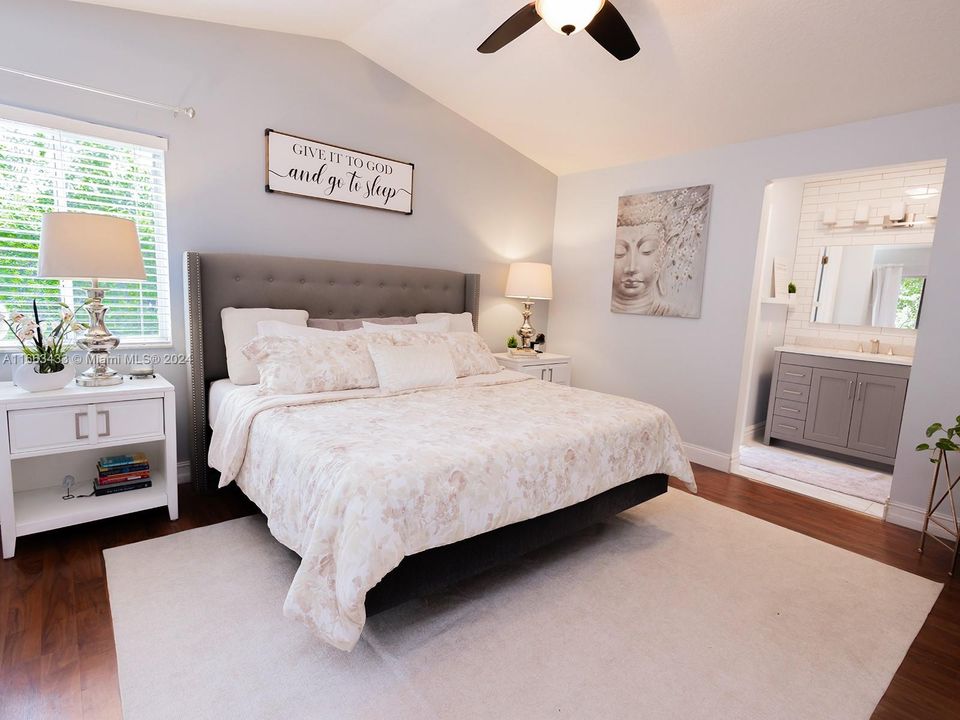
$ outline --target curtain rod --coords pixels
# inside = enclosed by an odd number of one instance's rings
[[[28,78],[72,88],[113,98],[170,111],[175,115],[182,114],[189,118],[194,118],[196,113],[193,107],[181,107],[150,101],[105,90],[58,79],[7,67],[0,66],[0,71]]]

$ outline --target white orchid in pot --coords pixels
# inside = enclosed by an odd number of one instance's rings
[[[63,310],[55,325],[49,322],[41,322],[35,299],[32,304],[33,317],[18,312],[11,315],[0,314],[1,318],[20,343],[27,362],[14,372],[13,380],[19,387],[32,392],[59,389],[66,386],[74,376],[74,368],[66,364],[68,354],[73,347],[73,336],[78,332],[87,326],[76,321],[75,312],[63,303],[57,303]]]

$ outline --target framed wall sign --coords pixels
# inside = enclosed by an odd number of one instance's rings
[[[266,191],[309,197],[397,212],[409,215],[413,213],[413,163],[398,161],[267,129],[266,134]]]

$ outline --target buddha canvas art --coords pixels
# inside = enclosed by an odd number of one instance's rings
[[[707,227],[712,186],[703,185],[684,188],[625,196],[619,198],[613,269],[611,311],[619,313],[698,318],[700,314],[706,251]]]

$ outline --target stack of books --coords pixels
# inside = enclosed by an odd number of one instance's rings
[[[94,483],[94,492],[97,496],[151,487],[149,461],[145,454],[139,452],[131,455],[124,455],[101,457],[97,462],[98,476]]]

